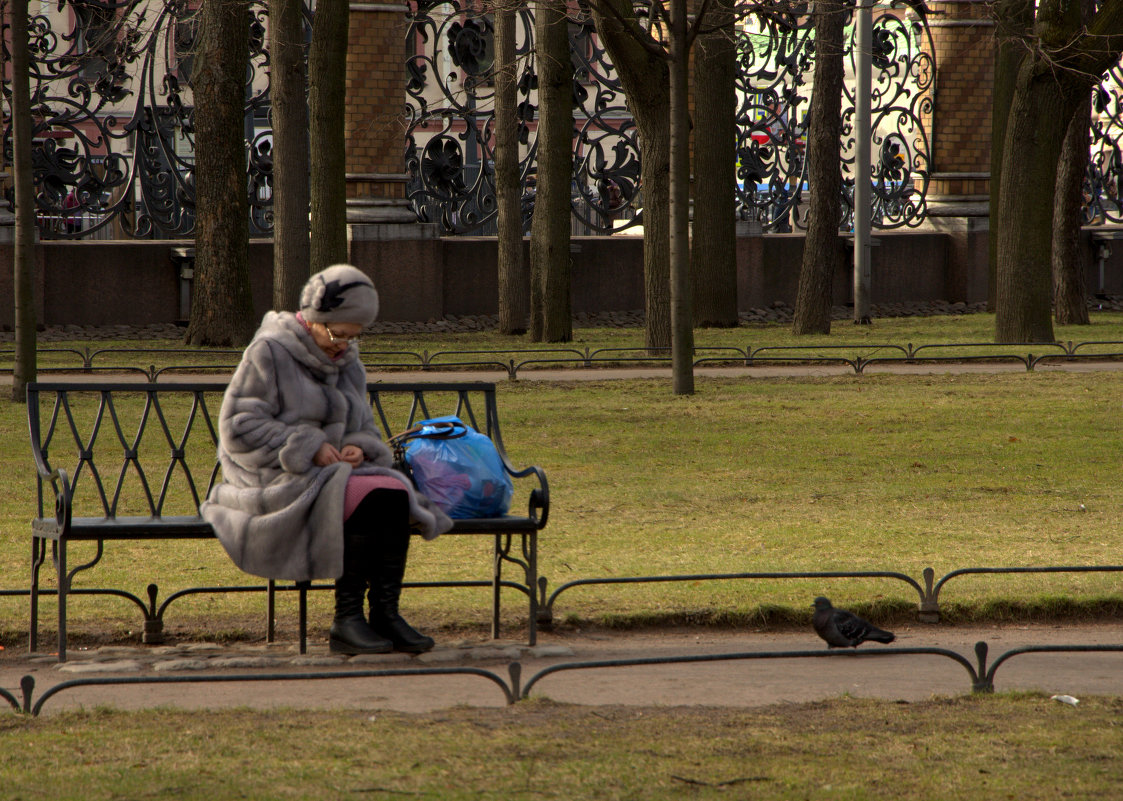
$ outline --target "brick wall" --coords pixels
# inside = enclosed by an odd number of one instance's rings
[[[994,25],[986,3],[979,0],[946,0],[931,3],[929,20],[936,62],[935,99],[932,115],[926,122],[931,138],[933,172],[937,175],[931,186],[932,194],[947,196],[984,195],[989,192],[989,180],[981,177],[953,176],[964,173],[989,174],[991,101],[993,86],[993,45]]]
[[[406,6],[397,4],[351,3],[347,76],[347,112],[345,126],[348,155],[348,198],[404,198],[404,183],[386,178],[404,173],[406,71],[405,20]]]

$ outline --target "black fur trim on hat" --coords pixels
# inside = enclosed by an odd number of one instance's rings
[[[341,285],[337,279],[329,282],[325,282],[325,288],[323,294],[318,303],[316,310],[320,312],[328,312],[341,306],[345,299],[343,293],[352,287],[361,286],[369,286],[369,284],[364,282],[353,282]]]

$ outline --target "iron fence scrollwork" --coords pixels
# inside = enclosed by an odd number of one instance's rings
[[[197,35],[197,6],[185,0],[60,0],[29,19],[30,73],[28,77],[32,109],[33,175],[41,235],[46,238],[88,238],[110,235],[145,238],[190,237],[194,229],[194,111],[190,78]],[[247,194],[251,201],[251,232],[259,235],[271,232],[271,162],[269,158],[267,17],[264,0],[251,0],[245,110],[248,155]],[[11,80],[5,79],[4,154],[11,164]],[[14,203],[10,187],[6,199],[10,209]],[[10,55],[5,37],[5,59]]]
[[[470,0],[446,3],[420,0],[411,5],[407,39],[414,51],[407,59],[408,76],[406,161],[411,180],[408,193],[420,220],[440,223],[447,233],[492,233],[496,214],[493,166],[494,90],[484,69],[492,51],[485,40],[494,33],[489,13]],[[808,190],[805,157],[806,127],[814,53],[814,26],[804,7],[757,14],[738,28],[737,135],[729,156],[737,160],[736,203],[740,219],[760,221],[763,230],[786,231],[805,225],[802,208]],[[874,23],[873,152],[878,155],[870,176],[875,202],[874,223],[882,228],[919,225],[925,217],[931,155],[924,122],[931,114],[931,90],[934,74],[933,49],[926,21],[885,6]],[[620,81],[588,15],[579,9],[570,15],[569,34],[574,73],[574,163],[571,192],[574,233],[608,233],[642,223],[641,155],[636,132]],[[524,224],[528,229],[535,193],[536,104],[532,13],[525,7],[517,14],[517,72]],[[853,88],[844,99],[843,169],[844,173],[843,227],[852,227],[853,147]],[[852,40],[846,52],[853,58]]]
[[[194,227],[194,110],[190,80],[198,28],[196,6],[186,0],[58,0],[29,19],[30,83],[33,112],[33,178],[42,237],[191,237]],[[448,233],[489,232],[497,212],[493,183],[493,20],[472,0],[414,0],[406,17],[412,53],[406,58],[406,159],[411,177],[410,197],[420,219],[439,222]],[[763,230],[784,231],[806,225],[802,209],[808,190],[804,150],[814,39],[810,17],[797,5],[783,11],[757,14],[738,30],[738,131],[730,157],[737,160],[737,208],[741,219],[760,221]],[[874,19],[871,167],[875,227],[917,226],[926,217],[931,154],[925,123],[932,118],[933,48],[927,20],[906,12],[905,0],[892,0]],[[569,18],[575,107],[572,207],[575,233],[604,233],[641,223],[640,150],[620,82],[587,14],[578,4]],[[267,16],[264,0],[250,2],[246,110],[247,186],[254,235],[268,235],[272,231]],[[1116,64],[1092,92],[1091,156],[1085,183],[1086,223],[1123,223],[1118,183],[1123,176],[1121,70]],[[517,75],[524,221],[529,224],[535,193],[535,86],[533,16],[525,5],[517,14]],[[848,86],[844,112],[842,229],[851,228],[854,173],[852,152],[853,90]],[[4,153],[12,159],[10,102],[4,118]],[[10,100],[10,77],[3,86]]]

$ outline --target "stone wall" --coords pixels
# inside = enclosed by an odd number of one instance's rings
[[[190,241],[142,241],[78,242],[48,241],[38,245],[40,322],[53,325],[148,324],[174,322],[179,316],[180,280],[172,249],[192,246]],[[356,226],[352,243],[352,261],[371,275],[380,291],[384,321],[419,322],[453,316],[493,314],[497,311],[496,244],[494,238],[439,237],[429,225]],[[986,230],[953,234],[936,231],[894,231],[875,234],[872,252],[872,303],[938,301],[974,303],[986,300]],[[571,243],[574,314],[642,309],[643,305],[642,240],[633,236],[574,238]],[[738,237],[738,303],[741,311],[795,303],[803,241],[801,234]],[[257,240],[250,245],[250,264],[256,316],[266,312],[271,296],[271,243]],[[1105,265],[1105,292],[1123,295],[1123,248],[1114,248]],[[0,248],[0,298],[12,298],[12,248]],[[834,277],[834,304],[848,303],[852,289],[849,266]],[[11,301],[0,304],[0,327],[10,328],[14,321]],[[1090,293],[1098,290],[1098,264],[1090,258],[1088,284]]]

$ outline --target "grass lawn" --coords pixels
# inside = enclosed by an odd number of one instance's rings
[[[687,707],[580,707],[535,700],[498,710],[459,708],[417,716],[372,711],[180,712],[161,710],[127,713],[98,709],[33,719],[0,714],[0,784],[8,801],[132,799],[383,799],[407,797],[435,799],[706,799],[939,799],[1013,798],[1028,801],[1118,799],[1123,793],[1123,775],[1118,768],[1123,742],[1123,701],[1088,697],[1074,709],[1038,695],[998,695],[899,703],[848,699],[754,710]]]

